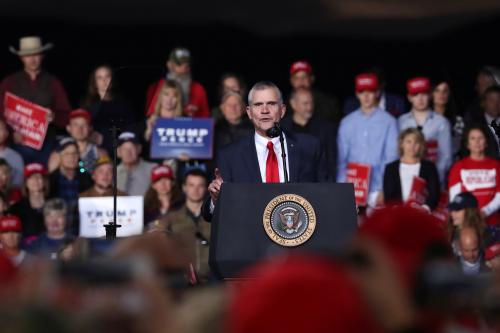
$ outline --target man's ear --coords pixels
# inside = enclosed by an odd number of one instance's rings
[[[279,119],[281,119],[285,116],[286,112],[287,109],[285,104],[283,103],[281,106],[280,110],[281,114],[281,118]]]
[[[138,154],[139,156],[141,154],[142,150],[142,145],[141,144],[137,144]]]

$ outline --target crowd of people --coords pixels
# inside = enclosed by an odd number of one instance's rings
[[[303,59],[290,65],[290,93],[285,96],[272,82],[258,82],[250,90],[239,73],[226,73],[221,76],[217,102],[209,103],[204,85],[192,79],[190,50],[178,46],[166,58],[166,75],[144,89],[144,115],[138,119],[126,98],[117,91],[113,68],[104,63],[90,73],[87,91],[78,105],[70,105],[63,83],[43,68],[43,58],[54,45],[42,43],[41,37],[24,37],[10,51],[21,59],[22,69],[0,81],[0,101],[8,92],[48,109],[48,129],[41,149],[29,148],[4,117],[0,117],[0,281],[16,286],[2,290],[5,295],[17,294],[21,311],[14,316],[8,311],[0,312],[13,332],[20,329],[18,318],[42,324],[38,316],[51,316],[53,323],[70,332],[74,329],[56,309],[61,309],[84,329],[101,330],[118,327],[127,331],[240,332],[281,330],[291,311],[303,311],[318,322],[317,331],[424,331],[432,323],[419,321],[431,302],[417,307],[412,296],[427,253],[437,241],[443,247],[439,261],[444,268],[450,261],[467,283],[476,283],[475,276],[500,274],[500,70],[488,65],[478,72],[476,86],[477,99],[466,109],[458,109],[451,80],[419,76],[408,78],[405,97],[387,91],[383,72],[377,67],[354,76],[353,95],[341,103],[334,95],[317,90],[312,65]],[[299,256],[267,262],[253,269],[263,279],[230,289],[219,287],[197,292],[192,299],[184,290],[193,285],[216,285],[216,278],[209,268],[210,221],[222,182],[283,182],[287,176],[283,169],[279,139],[266,138],[266,128],[278,119],[289,143],[286,154],[302,154],[299,161],[290,160],[288,174],[291,182],[346,182],[351,164],[362,164],[370,169],[366,202],[359,209],[359,229],[346,255],[334,259],[317,256]],[[118,196],[142,196],[144,200],[144,234],[117,241],[80,238],[79,198],[113,196],[114,139],[118,160],[116,183]],[[154,159],[149,154],[153,130],[158,119],[172,119],[181,117],[214,118],[213,160],[194,159],[185,154],[166,159]],[[500,312],[479,312],[477,303],[446,313],[446,325],[457,325],[471,316],[476,328],[499,327]],[[417,179],[422,179],[424,199],[415,201],[414,186]],[[498,295],[499,286],[490,278],[488,295]],[[85,310],[79,314],[70,298],[78,301]],[[119,123],[120,133],[114,138],[110,128]],[[314,304],[314,310],[305,310],[299,301]],[[250,147],[256,152],[255,158],[246,160]],[[44,277],[59,282],[47,288]],[[32,304],[50,304],[49,308],[32,308]],[[332,317],[331,306],[344,315]],[[294,331],[307,330],[300,321]],[[116,314],[108,313],[110,305],[118,308]],[[466,308],[465,316],[453,317]],[[43,301],[29,292],[43,295]],[[426,289],[433,281],[424,280]]]

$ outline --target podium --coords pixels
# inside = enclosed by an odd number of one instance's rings
[[[357,227],[357,219],[353,185],[348,183],[223,183],[212,221],[210,256],[210,266],[216,277],[223,279],[240,278],[243,270],[260,260],[280,253],[289,252],[314,251],[324,253],[334,253],[342,249],[351,238]]]

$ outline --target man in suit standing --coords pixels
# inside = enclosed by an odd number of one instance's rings
[[[500,133],[500,86],[492,86],[487,88],[484,94],[482,103],[483,113],[479,114],[472,118],[472,123],[484,126],[487,131],[487,144],[486,151],[487,155],[498,160],[500,158],[499,139],[496,132]]]
[[[277,86],[271,82],[257,82],[250,91],[248,97],[247,115],[252,122],[255,130],[252,134],[232,144],[221,150],[217,160],[217,168],[215,172],[215,178],[210,184],[208,188],[210,195],[210,202],[204,205],[204,216],[207,220],[211,220],[211,214],[218,199],[221,187],[223,182],[260,182],[265,183],[276,182],[285,182],[281,147],[279,137],[273,138],[268,136],[267,131],[283,118],[286,111],[281,92]],[[284,135],[287,171],[290,182],[311,182],[328,181],[330,177],[327,171],[325,159],[318,139],[305,134],[294,134],[287,131]]]

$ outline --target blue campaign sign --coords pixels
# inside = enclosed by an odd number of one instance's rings
[[[187,155],[190,159],[211,159],[213,156],[213,133],[214,123],[212,118],[186,118],[164,119],[159,118],[156,122],[152,132],[150,158],[177,158],[183,154]]]

